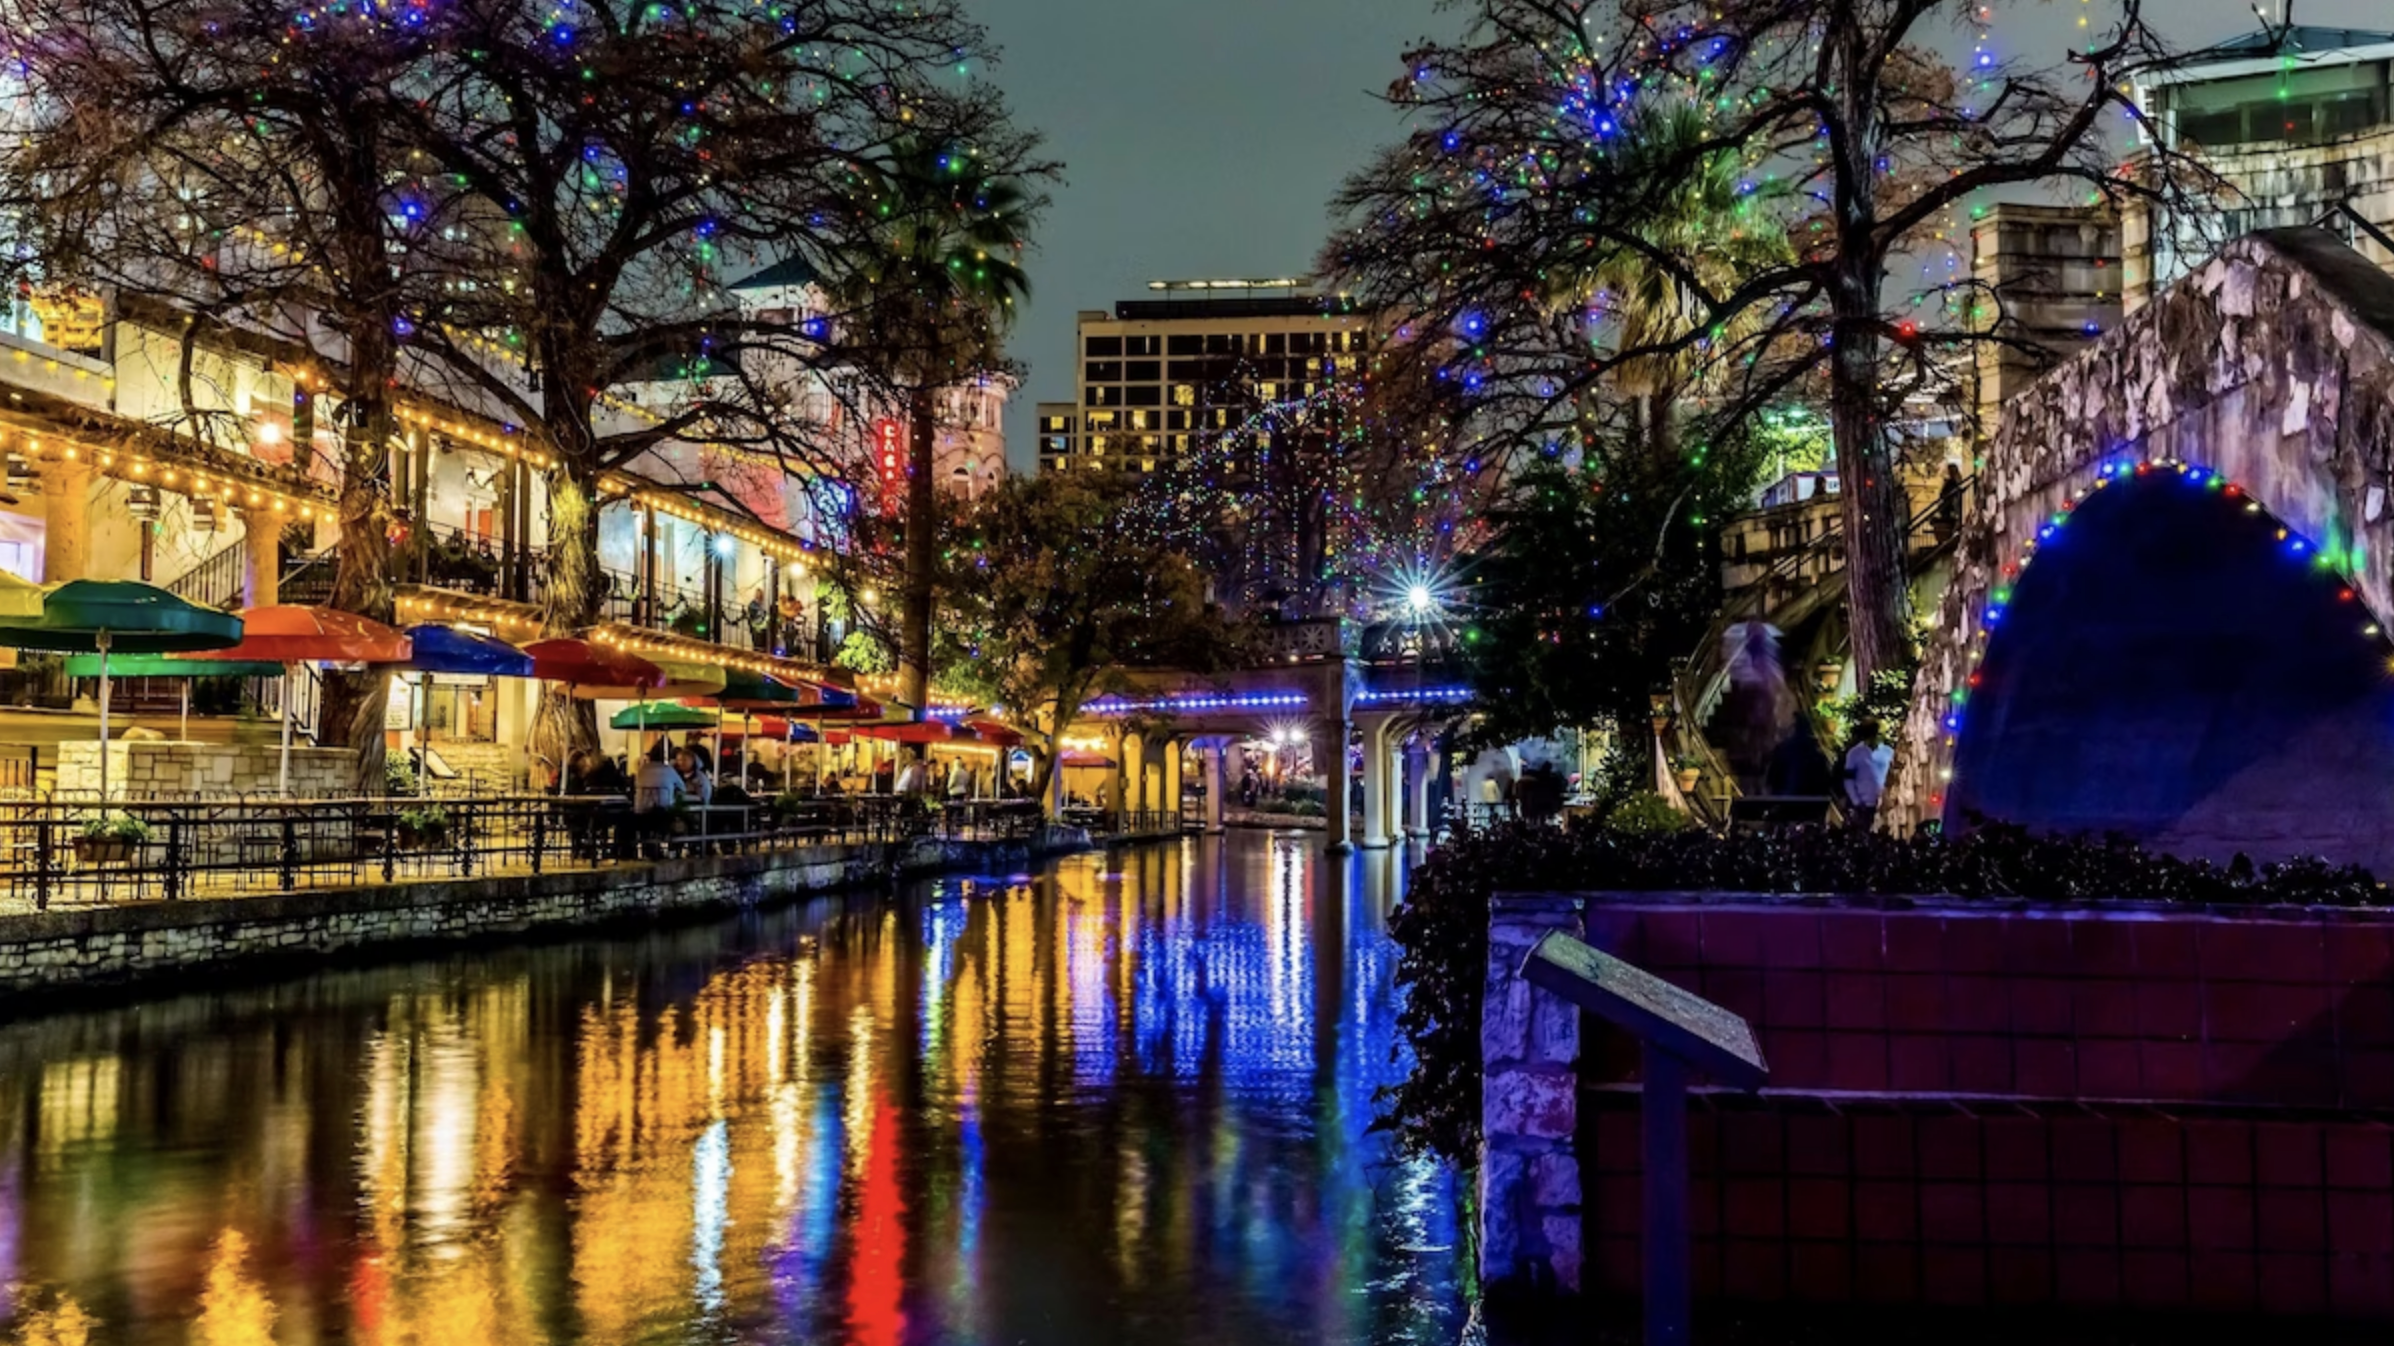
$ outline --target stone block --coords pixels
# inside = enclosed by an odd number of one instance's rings
[[[1529,1137],[1561,1141],[1572,1137],[1576,1121],[1577,1079],[1571,1071],[1518,1069],[1490,1072],[1483,1081],[1483,1132],[1492,1140],[1500,1136]]]
[[[1576,1210],[1581,1205],[1582,1193],[1579,1165],[1575,1156],[1567,1152],[1536,1155],[1529,1163],[1532,1200],[1541,1208],[1550,1211]]]

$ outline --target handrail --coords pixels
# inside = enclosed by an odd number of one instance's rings
[[[2340,214],[2365,233],[2390,255],[2394,255],[2394,237],[2359,213],[2348,198],[2337,202],[2317,223],[2323,227],[2332,219]]]
[[[234,605],[241,598],[248,540],[244,538],[229,544],[206,557],[165,586],[173,594],[197,605],[222,608]]]

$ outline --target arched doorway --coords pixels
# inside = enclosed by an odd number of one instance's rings
[[[2033,563],[1989,597],[1986,649],[1947,725],[1957,739],[1943,813],[1947,828],[1965,828],[1978,816],[2056,832],[2120,833],[2172,853],[2226,860],[2240,851],[2260,860],[2317,854],[2394,873],[2394,690],[2387,640],[2339,572],[2357,560],[2292,533],[2233,485],[2199,469],[2153,466],[2119,475],[2087,498],[2042,540]]]

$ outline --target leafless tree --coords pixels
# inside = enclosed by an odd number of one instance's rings
[[[1486,460],[1575,437],[1583,420],[1649,386],[1659,363],[1701,398],[1682,441],[1696,445],[1797,392],[1827,404],[1840,468],[1852,648],[1862,677],[1902,660],[1910,617],[1904,570],[1905,499],[1890,430],[1905,397],[1937,379],[1974,342],[2004,339],[1999,296],[1983,292],[1966,270],[1933,285],[1897,286],[1894,271],[1985,192],[2071,190],[2115,205],[2187,186],[2186,167],[2163,154],[2124,166],[2114,133],[2137,112],[2127,92],[2131,80],[2171,59],[2134,0],[2100,40],[2038,64],[1982,55],[1960,70],[1931,49],[1986,18],[1982,0],[1473,0],[1463,38],[1414,50],[1390,97],[1413,117],[1413,130],[1345,184],[1327,266],[1362,304],[1387,310],[1400,329],[1450,338],[1418,347],[1468,393]],[[1783,235],[1793,248],[1750,252],[1732,265],[1674,233],[1688,185],[1729,165],[1751,198],[1752,230]],[[1666,321],[1625,321],[1616,306],[1625,270],[1661,279],[1672,297]]]

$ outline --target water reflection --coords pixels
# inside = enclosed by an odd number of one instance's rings
[[[874,1346],[1029,1339],[1218,1342],[1448,1340],[1454,1335],[1451,1192],[1439,1173],[1391,1161],[1369,1127],[1372,1089],[1389,1077],[1396,1005],[1382,923],[1401,869],[1395,856],[1324,862],[1313,843],[1251,835],[1072,858],[1031,876],[922,886],[893,899],[833,900],[701,928],[315,976],[252,990],[187,996],[0,1027],[0,1311],[9,1341],[460,1343],[805,1340]]]

